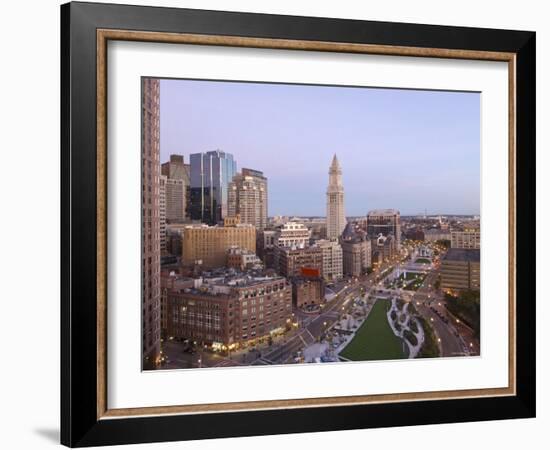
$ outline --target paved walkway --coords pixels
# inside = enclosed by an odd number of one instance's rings
[[[391,306],[387,312],[387,318],[391,328],[395,335],[402,338],[408,347],[408,358],[415,358],[418,354],[424,342],[424,330],[416,318],[414,318],[408,310],[410,305],[407,301],[406,301],[400,311],[397,305],[397,297],[393,297]],[[407,330],[414,334],[417,340],[417,344],[413,345],[409,340],[404,337],[404,333]],[[400,323],[401,330],[397,330],[390,314],[395,311],[396,315],[396,321]],[[417,327],[418,332],[414,332],[410,327],[411,320],[415,322]],[[399,322],[400,315],[404,314],[405,318],[404,322]]]
[[[316,362],[320,362],[320,358],[326,355],[326,354],[329,349],[329,343],[315,343],[308,347],[304,348],[304,361],[307,363]]]

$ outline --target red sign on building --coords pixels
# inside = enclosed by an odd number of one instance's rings
[[[314,268],[302,267],[301,270],[301,275],[305,277],[319,277],[320,275],[320,271],[318,268]]]

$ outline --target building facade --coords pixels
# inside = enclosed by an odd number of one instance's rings
[[[310,239],[314,240],[318,240],[327,239],[327,233],[326,218],[314,218],[304,223],[310,232]]]
[[[207,224],[214,225],[222,221],[228,214],[228,188],[230,183],[237,172],[237,164],[232,154],[217,150],[204,153],[190,154],[190,203],[187,210],[189,215],[192,220],[197,220]]]
[[[237,247],[231,247],[227,252],[227,261],[226,266],[229,268],[233,268],[237,269],[241,271],[245,271],[251,269],[262,269],[263,267],[262,261],[260,259],[254,252],[244,249]]]
[[[184,159],[182,155],[172,154],[168,162],[161,164],[161,174],[166,177],[166,221],[169,223],[181,223],[187,219],[187,212],[186,214],[188,192],[190,180],[190,166],[184,163]]]
[[[465,290],[469,289],[480,290],[480,249],[464,249],[450,248],[441,261],[441,288],[453,290]]]
[[[304,247],[309,245],[310,232],[304,224],[296,222],[286,222],[277,232],[275,238],[275,245],[281,247]]]
[[[310,269],[318,271],[318,275],[322,275],[323,265],[323,251],[320,247],[314,246],[299,248],[281,247],[276,247],[276,258],[277,270],[280,275],[287,277],[299,276],[303,269]]]
[[[434,229],[429,229],[424,232],[424,240],[428,242],[434,242],[442,240],[451,240],[451,233],[447,230],[436,228]]]
[[[228,197],[228,215],[233,216],[240,215],[241,223],[253,224],[257,229],[262,230],[267,226],[268,208],[268,202],[267,191],[268,193],[267,179],[262,172],[256,170],[243,168],[241,173],[237,173],[229,184]]]
[[[173,290],[180,290],[195,288],[195,279],[179,276],[174,273],[161,272],[161,334],[163,338],[167,336],[168,328],[168,293]]]
[[[329,171],[329,182],[326,195],[327,199],[327,209],[326,232],[327,239],[332,240],[338,240],[346,225],[345,213],[344,210],[344,190],[342,182],[342,172],[336,155],[334,155]]]
[[[142,209],[141,213],[142,225],[141,229],[142,259],[142,364],[144,369],[154,368],[159,361],[160,355],[160,239],[160,216],[159,212],[160,170],[160,85],[159,79],[143,78],[142,101]]]
[[[166,181],[165,193],[166,201],[166,219],[167,223],[180,223],[186,221],[186,187],[183,180],[167,178]]]
[[[166,187],[167,177],[163,175],[160,175],[159,182],[159,204],[160,236],[160,245],[161,253],[167,250],[167,238],[166,215]]]
[[[396,247],[398,251],[401,249],[401,235],[400,212],[394,209],[381,209],[379,210],[371,210],[367,215],[367,233],[371,236],[379,236],[379,234],[383,234],[384,236],[393,235],[396,242]]]
[[[357,277],[363,275],[367,269],[372,266],[371,253],[371,242],[365,238],[358,238],[358,239],[342,241],[341,245],[343,252],[343,273],[347,276]]]
[[[215,280],[211,282],[206,281],[197,289],[168,290],[167,295],[167,335],[192,340],[200,344],[210,346],[215,349],[232,349],[258,343],[284,332],[291,322],[292,312],[292,287],[283,277],[254,277],[242,276],[238,278]]]
[[[257,232],[257,239],[256,250],[257,254],[263,263],[265,268],[274,269],[275,267],[275,242],[277,234],[277,230],[261,230]]]
[[[376,261],[379,263],[390,260],[396,256],[397,256],[397,248],[396,241],[393,235],[385,235],[381,234],[371,240],[371,252],[376,255]]]
[[[166,251],[172,255],[177,256],[182,256],[182,247],[183,235],[185,227],[190,225],[187,223],[182,224],[166,224]]]
[[[461,231],[451,231],[451,238],[450,236],[451,244],[451,248],[464,249],[480,249],[480,231],[479,226],[475,226],[467,226]]]
[[[192,225],[186,226],[183,233],[182,246],[182,264],[189,265],[201,264],[203,268],[210,268],[223,267],[226,263],[226,255],[228,250],[232,247],[238,247],[253,253],[256,253],[256,230],[254,226],[247,224],[237,224],[233,226],[210,226],[202,224],[203,225]]]
[[[372,266],[372,255],[371,242],[368,238],[365,232],[361,230],[357,231],[353,223],[349,222],[344,230],[342,234],[340,243],[342,248],[343,271],[343,275],[355,277],[363,275],[367,269]]]
[[[292,278],[292,300],[295,307],[302,309],[308,307],[321,305],[324,301],[325,295],[325,280],[321,277],[305,277],[301,276]]]
[[[342,247],[338,242],[327,240],[319,240],[314,244],[322,249],[323,265],[322,271],[324,279],[328,281],[335,281],[341,279],[343,276],[343,252]]]
[[[423,231],[421,227],[411,227],[413,228],[408,228],[404,233],[402,230],[402,239],[403,237],[406,239],[417,241],[424,241],[425,239],[425,234],[424,229]]]
[[[161,174],[166,176],[166,178],[183,180],[186,186],[189,186],[190,167],[189,164],[185,164],[183,155],[173,154],[169,157],[169,161],[162,164],[161,167]]]

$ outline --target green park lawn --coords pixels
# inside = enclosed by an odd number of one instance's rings
[[[340,354],[344,358],[354,361],[376,360],[403,359],[405,356],[401,339],[394,335],[387,319],[386,313],[390,306],[390,300],[378,299],[374,305],[368,317],[356,333],[353,339]]]

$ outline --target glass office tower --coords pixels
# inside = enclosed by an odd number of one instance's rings
[[[237,171],[237,164],[232,154],[217,150],[204,153],[190,154],[190,204],[188,208],[188,214],[192,220],[199,220],[204,223],[213,225],[219,223],[223,218],[227,216],[228,194],[228,185],[232,180]]]

